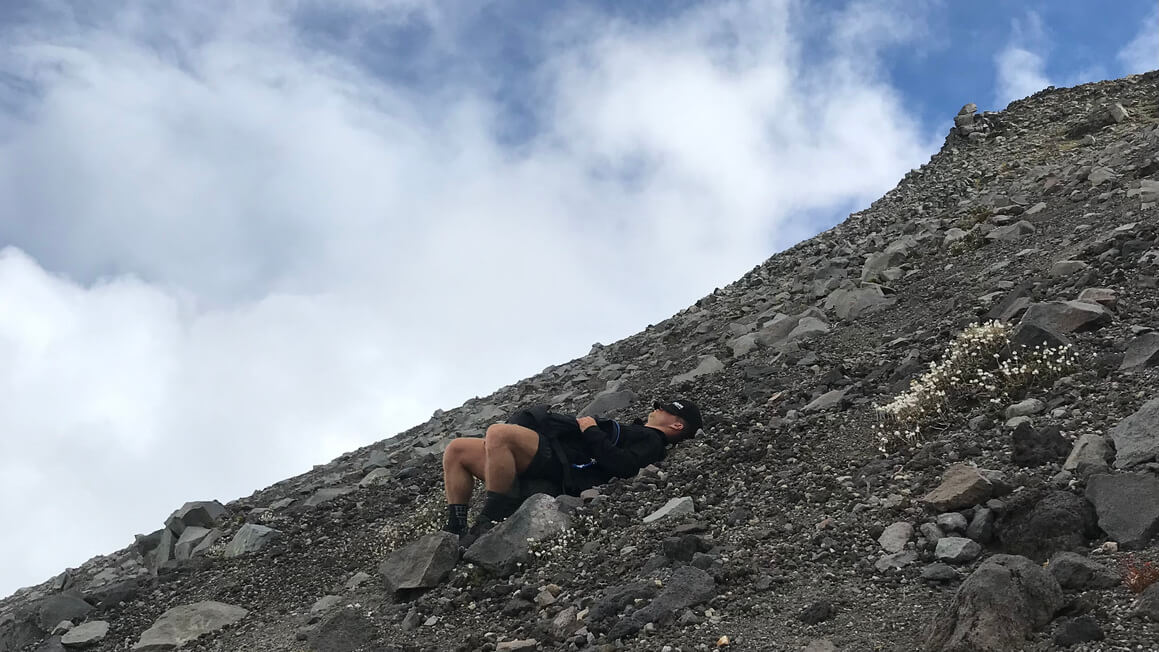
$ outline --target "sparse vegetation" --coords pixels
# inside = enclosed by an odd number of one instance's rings
[[[964,404],[982,402],[999,406],[1033,385],[1051,381],[1068,373],[1077,366],[1077,358],[1070,346],[1013,350],[1004,360],[1001,353],[1010,342],[1011,324],[993,321],[969,327],[957,336],[939,363],[931,363],[930,370],[912,382],[910,389],[876,410],[888,421],[877,427],[880,446],[883,451],[922,442],[922,428],[937,430],[947,427],[956,407]]]
[[[1135,594],[1141,593],[1154,583],[1159,580],[1159,569],[1151,561],[1139,562],[1133,557],[1129,555],[1122,562],[1123,569],[1122,573],[1124,585]]]

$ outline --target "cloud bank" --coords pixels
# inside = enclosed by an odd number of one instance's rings
[[[840,216],[880,195],[934,150],[941,135],[921,133],[883,73],[875,54],[925,38],[920,15],[893,31],[855,29],[880,16],[865,2],[825,15],[817,5],[753,1],[697,6],[659,20],[636,20],[591,9],[551,12],[522,40],[519,60],[496,58],[481,16],[439,6],[299,3],[289,15],[275,3],[53,4],[0,31],[0,290],[0,489],[0,518],[11,527],[0,543],[0,595],[127,544],[133,532],[149,532],[186,499],[232,499],[423,421],[434,408],[449,408],[661,320],[783,248],[824,228],[806,216]]]

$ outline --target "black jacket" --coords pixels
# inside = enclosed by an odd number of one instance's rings
[[[509,422],[528,427],[559,443],[552,448],[558,458],[561,454],[567,460],[559,460],[565,483],[564,492],[576,495],[585,489],[606,483],[614,477],[628,478],[634,476],[640,469],[663,460],[667,451],[668,438],[661,431],[644,425],[640,422],[626,424],[607,419],[596,419],[596,425],[581,432],[575,416],[549,412],[546,406],[538,405],[514,414]]]

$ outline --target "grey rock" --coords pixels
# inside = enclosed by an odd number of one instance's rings
[[[248,611],[243,608],[214,601],[197,602],[168,609],[151,627],[141,634],[140,638],[132,649],[137,652],[151,652],[182,647],[206,634],[220,630],[239,621],[247,615]]]
[[[1159,364],[1159,333],[1153,332],[1147,332],[1133,339],[1124,355],[1124,358],[1119,368],[1125,370],[1154,366]]]
[[[919,526],[919,530],[922,536],[926,538],[930,543],[936,545],[937,541],[945,537],[946,535],[935,523],[924,523]]]
[[[352,576],[344,585],[345,590],[350,591],[357,589],[368,580],[372,579],[371,575],[363,571],[359,571]]]
[[[845,397],[849,389],[836,389],[825,393],[813,400],[802,408],[802,412],[807,413],[818,412],[842,408],[845,404]]]
[[[303,504],[308,507],[316,507],[329,502],[339,497],[353,492],[357,488],[350,486],[337,486],[335,487],[323,487],[314,492]]]
[[[790,331],[786,338],[789,341],[805,341],[829,332],[829,325],[824,321],[812,316],[807,316],[802,318],[794,329]]]
[[[1055,262],[1051,267],[1048,274],[1051,277],[1055,278],[1072,276],[1081,272],[1089,267],[1085,262],[1077,260],[1065,260]]]
[[[1115,123],[1120,123],[1128,119],[1130,116],[1129,112],[1119,103],[1113,103],[1107,110],[1108,117]]]
[[[955,243],[964,239],[967,237],[968,232],[958,228],[951,228],[946,231],[942,244],[943,248],[947,248]]]
[[[515,572],[517,564],[527,560],[529,553],[529,543],[542,540],[572,528],[570,516],[560,510],[555,499],[545,494],[536,494],[527,499],[514,514],[478,539],[466,552],[465,559],[482,567],[490,572],[505,576]]]
[[[377,467],[371,469],[359,482],[359,487],[364,488],[386,484],[390,482],[392,478],[392,474],[389,469],[382,467]]]
[[[1010,406],[1005,409],[1005,418],[1010,419],[1020,416],[1025,416],[1037,414],[1041,412],[1045,409],[1045,404],[1040,400],[1031,398]]]
[[[942,582],[951,581],[959,579],[958,573],[950,566],[944,563],[934,563],[922,569],[921,575],[922,579],[929,581]]]
[[[1059,552],[1050,558],[1047,568],[1055,578],[1063,590],[1082,590],[1111,588],[1119,584],[1120,580],[1119,576],[1109,568],[1080,554],[1069,552]]]
[[[196,526],[211,529],[220,524],[220,520],[226,511],[224,506],[219,502],[215,501],[200,501],[188,502],[170,515],[165,524],[176,535],[181,535],[185,527]]]
[[[389,466],[391,462],[389,455],[385,450],[379,449],[374,449],[369,453],[367,460],[363,463],[362,468],[364,472],[370,470]]]
[[[245,523],[238,531],[225,549],[224,557],[231,558],[259,551],[267,545],[281,536],[281,532],[272,528],[257,524]]]
[[[62,621],[77,621],[82,619],[92,610],[92,606],[87,603],[81,596],[75,593],[70,592],[50,596],[45,598],[36,605],[36,624],[44,631],[49,631]]]
[[[197,557],[203,554],[220,539],[223,534],[223,530],[215,528],[210,531],[190,552],[191,558]]]
[[[696,367],[690,371],[673,377],[670,384],[675,385],[704,376],[721,372],[725,369],[725,365],[713,355],[707,356],[702,356],[700,361]]]
[[[1107,288],[1085,288],[1080,293],[1077,300],[1082,302],[1099,304],[1109,309],[1114,309],[1117,305],[1118,298],[1114,290]]]
[[[1022,650],[1029,635],[1047,625],[1063,605],[1062,591],[1052,576],[1031,560],[1013,555],[996,555],[984,562],[962,583],[951,602],[934,620],[925,644],[926,650]]]
[[[107,636],[110,624],[106,621],[88,621],[73,628],[61,636],[60,643],[66,647],[82,647],[93,645],[102,640]]]
[[[644,523],[650,523],[668,517],[681,515],[695,513],[695,506],[692,498],[685,496],[671,499],[664,505],[647,516],[643,520]]]
[[[194,549],[210,534],[211,530],[198,526],[188,526],[184,530],[174,546],[174,555],[176,559],[181,560],[190,559]]]
[[[888,268],[896,267],[906,260],[907,255],[905,251],[900,248],[876,253],[870,255],[864,264],[861,276],[861,282],[873,282],[881,280],[881,273]]]
[[[324,618],[315,629],[310,632],[308,639],[310,652],[354,652],[364,649],[377,638],[377,631],[374,624],[366,616],[363,609],[343,608]]]
[[[423,536],[410,544],[393,552],[380,565],[378,569],[383,578],[389,592],[423,588],[431,588],[438,585],[452,569],[458,557],[458,536],[445,532],[434,532]]]
[[[310,611],[313,614],[321,613],[329,610],[341,603],[342,599],[340,596],[331,595],[327,595],[320,598],[311,606]]]
[[[1063,468],[1081,477],[1085,477],[1095,473],[1103,473],[1109,470],[1108,461],[1111,451],[1103,436],[1094,434],[1085,434],[1076,441],[1072,450],[1064,463]]]
[[[970,539],[961,537],[945,537],[936,544],[935,555],[940,561],[958,564],[967,563],[976,559],[980,556],[982,549],[978,543]]]
[[[884,555],[876,561],[874,565],[876,570],[883,573],[889,570],[897,570],[910,565],[918,561],[918,554],[912,550],[905,550],[895,553]]]
[[[1108,181],[1116,178],[1114,171],[1106,167],[1099,166],[1092,169],[1087,178],[1092,187],[1096,187]]]
[[[993,241],[1003,241],[1005,242],[1016,241],[1034,232],[1035,228],[1033,224],[1024,220],[1020,220],[1014,224],[994,228],[985,235],[985,239]]]
[[[756,334],[752,333],[735,338],[729,342],[729,346],[732,350],[733,356],[738,358],[746,356],[758,347],[758,339]]]
[[[913,534],[913,527],[911,523],[905,522],[897,522],[887,527],[879,537],[878,542],[882,549],[889,553],[893,553],[900,552],[905,546]]]
[[[825,309],[834,313],[839,318],[843,320],[853,320],[878,308],[895,304],[895,299],[891,297],[886,297],[881,287],[873,284],[867,284],[861,287],[843,286],[836,289],[827,296],[823,304]]]
[[[966,531],[966,534],[968,538],[982,544],[989,543],[993,536],[993,527],[995,520],[994,511],[988,508],[981,507],[976,510]]]
[[[1124,469],[1154,460],[1159,456],[1159,398],[1147,401],[1134,413],[1120,421],[1110,430],[1109,435],[1116,446],[1115,468]]]
[[[1133,608],[1133,614],[1138,617],[1149,619],[1153,622],[1159,622],[1159,582],[1145,589],[1137,600]]]
[[[1098,517],[1098,526],[1125,549],[1140,548],[1146,545],[1159,530],[1159,478],[1146,473],[1095,474],[1088,479],[1085,495],[1093,504]]]
[[[1061,620],[1054,636],[1054,643],[1061,647],[1068,647],[1083,643],[1103,640],[1106,636],[1095,619],[1088,614],[1074,618]]]
[[[1078,301],[1059,302],[1034,303],[1029,306],[1020,323],[1025,324],[1033,324],[1053,333],[1062,333],[1083,332],[1098,329],[1112,321],[1112,315],[1101,305]]]
[[[938,526],[943,530],[947,532],[965,532],[968,526],[968,521],[965,516],[957,512],[950,512],[938,515],[936,521]]]

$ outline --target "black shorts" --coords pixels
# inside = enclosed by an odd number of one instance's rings
[[[562,481],[562,471],[559,460],[555,454],[550,440],[544,434],[539,434],[539,442],[536,452],[527,468],[519,475],[524,479],[543,479],[555,481]]]

